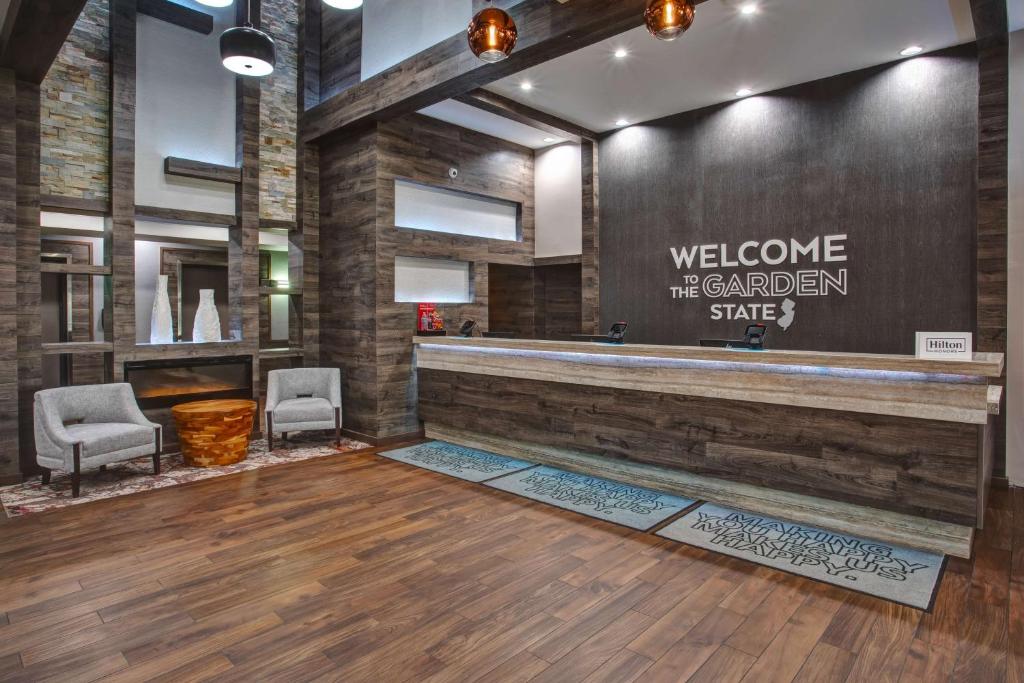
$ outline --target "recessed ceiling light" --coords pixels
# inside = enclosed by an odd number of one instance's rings
[[[347,10],[356,9],[362,6],[364,0],[324,0],[325,4],[338,9]]]
[[[750,88],[742,88],[736,91],[736,97],[747,97],[754,93]]]
[[[529,91],[533,89],[533,87],[532,83],[528,81],[525,81],[521,83],[520,88],[525,91]]]
[[[548,143],[550,143],[555,142],[555,138],[549,137],[545,137],[544,139],[543,137],[543,142]]]
[[[618,119],[615,123],[616,126],[625,126],[629,125],[629,124],[628,120],[624,119]]]
[[[614,56],[619,59],[624,58],[629,55],[627,50],[623,48],[615,49]]]
[[[758,9],[758,4],[750,2],[745,4],[740,7],[740,12],[745,15],[751,15],[757,13]]]
[[[219,8],[222,7],[227,7],[232,4],[233,0],[198,0],[199,3],[206,6]]]
[[[917,45],[913,45],[907,47],[900,51],[900,55],[905,56],[913,56],[919,54],[924,51],[922,46]]]

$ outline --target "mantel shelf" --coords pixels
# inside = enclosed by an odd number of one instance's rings
[[[260,359],[291,358],[300,358],[304,356],[304,350],[300,348],[272,348],[270,349],[261,349],[259,352]]]
[[[70,354],[80,354],[105,353],[114,351],[112,342],[60,342],[58,343],[41,343],[41,349],[42,355],[46,356]]]

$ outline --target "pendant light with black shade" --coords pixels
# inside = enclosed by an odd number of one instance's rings
[[[257,77],[267,76],[273,72],[276,64],[276,47],[273,39],[267,34],[253,27],[251,20],[251,0],[247,0],[245,25],[229,29],[220,36],[220,50],[223,65],[229,70],[239,75]]]

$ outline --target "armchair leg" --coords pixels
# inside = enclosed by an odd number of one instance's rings
[[[156,444],[155,451],[152,457],[153,465],[154,475],[159,475],[161,472],[161,460],[160,462],[162,447],[162,430],[155,430],[155,438]]]
[[[268,411],[266,414],[268,451],[273,451],[274,449],[273,415],[273,413]]]
[[[76,443],[73,447],[73,461],[72,484],[72,494],[73,498],[78,498],[80,493],[81,469],[81,443]]]
[[[100,473],[101,472],[105,472],[107,470],[107,466],[106,465],[101,465],[99,468]]]
[[[43,468],[41,476],[42,484],[49,485],[51,480],[51,470],[47,468]]]
[[[336,446],[340,447],[341,443],[341,412],[340,408],[334,408],[335,420],[335,442]]]

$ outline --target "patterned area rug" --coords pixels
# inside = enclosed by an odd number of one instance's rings
[[[487,482],[488,486],[589,516],[609,521],[638,530],[648,530],[695,503],[695,501],[613,481],[569,472],[549,467],[538,467],[506,476]]]
[[[250,445],[248,459],[230,466],[209,468],[186,467],[180,453],[166,454],[161,459],[161,475],[153,476],[151,457],[144,457],[122,463],[109,465],[105,472],[87,471],[82,474],[81,493],[79,498],[72,498],[70,476],[62,472],[53,472],[50,485],[43,485],[38,478],[19,484],[0,488],[0,501],[8,517],[13,517],[192,482],[275,465],[335,455],[371,447],[359,441],[343,439],[341,447],[335,447],[329,437],[312,433],[291,435],[289,442],[276,441],[277,449],[268,453],[265,440],[254,440]]]
[[[739,558],[924,610],[930,609],[944,565],[944,556],[888,545],[706,503],[660,530],[657,535]]]
[[[523,461],[442,441],[431,441],[426,443],[380,453],[382,456],[408,464],[473,482],[480,482],[496,477],[532,467],[533,463]]]

